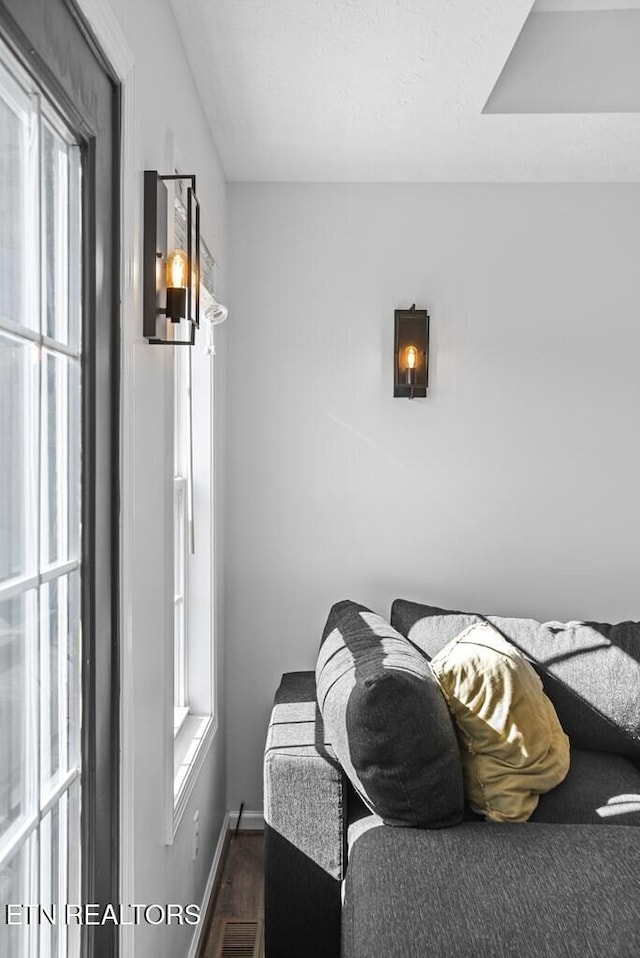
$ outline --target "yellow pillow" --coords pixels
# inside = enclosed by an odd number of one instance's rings
[[[441,650],[430,662],[454,718],[461,751],[466,795],[471,807],[493,822],[525,822],[537,807],[539,795],[558,785],[565,777],[569,768],[569,741],[562,729],[552,704],[544,693],[540,678],[526,659],[491,624],[482,622],[470,626]]]

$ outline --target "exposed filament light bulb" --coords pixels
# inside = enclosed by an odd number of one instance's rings
[[[167,257],[166,266],[166,285],[170,288],[187,288],[188,263],[188,259],[186,254],[183,250],[177,249],[171,252]]]
[[[189,272],[189,264],[187,254],[182,249],[176,249],[167,255],[166,264],[166,313],[173,323],[178,322],[186,316],[187,283]]]
[[[418,352],[416,346],[411,345],[406,348],[405,353],[405,361],[407,370],[415,370],[417,365]]]

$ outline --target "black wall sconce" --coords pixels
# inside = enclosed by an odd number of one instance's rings
[[[195,331],[199,324],[200,296],[200,212],[196,192],[196,177],[192,175],[159,175],[155,170],[146,170],[144,175],[143,304],[143,334],[151,344],[168,345],[194,345]],[[181,180],[187,181],[186,222],[186,249],[167,250],[167,188],[164,181]]]
[[[429,316],[426,310],[417,310],[414,303],[408,310],[399,309],[395,311],[394,368],[394,397],[404,397],[409,399],[426,397],[428,385],[429,337]]]

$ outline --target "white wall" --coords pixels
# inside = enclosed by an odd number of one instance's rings
[[[230,320],[229,327],[227,591],[228,804],[260,808],[262,750],[272,694],[282,671],[311,668],[330,604],[349,596],[387,615],[392,598],[401,596],[462,609],[550,618],[638,618],[640,426],[640,267],[640,186],[492,185],[236,185],[230,186]],[[393,310],[415,303],[431,312],[431,388],[426,401],[392,399]]]
[[[167,172],[167,134],[172,133],[184,170],[197,173],[203,235],[219,265],[219,292],[223,298],[227,271],[226,184],[168,0],[110,1],[135,62],[135,147],[137,248],[134,329],[125,329],[123,339],[127,363],[132,364],[130,388],[133,509],[131,608],[133,659],[133,725],[122,734],[133,735],[134,763],[133,800],[134,831],[132,903],[201,903],[226,808],[226,779],[224,737],[224,619],[222,561],[217,563],[214,588],[215,624],[219,646],[217,695],[220,726],[172,845],[165,845],[165,699],[166,675],[165,644],[172,627],[172,588],[168,550],[172,511],[172,349],[148,345],[142,337],[141,264],[142,242],[142,171],[147,168]],[[208,404],[196,409],[196,423],[206,434],[196,453],[201,470],[206,468],[208,437],[214,429],[218,446],[224,448],[226,332],[218,331],[215,365],[215,412],[213,424]],[[135,958],[176,958],[187,955],[194,927],[142,926],[135,930]],[[209,497],[197,475],[198,567],[201,588],[210,590],[212,554],[207,541]],[[222,516],[224,497],[221,458],[216,464],[214,491],[218,512]],[[200,815],[200,853],[192,862],[194,810]],[[206,380],[208,373],[198,346],[198,381]],[[223,522],[216,526],[216,552],[222,553]]]
[[[526,20],[496,84],[484,108],[484,112],[505,114],[566,113],[588,114],[637,112],[640,108],[640,65],[637,54],[640,43],[640,9],[565,10],[552,12],[532,12]]]

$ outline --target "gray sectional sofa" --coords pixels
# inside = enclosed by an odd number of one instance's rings
[[[423,828],[386,825],[368,809],[350,783],[325,732],[313,672],[285,673],[276,694],[265,751],[265,958],[569,958],[637,958],[640,954],[640,623],[546,623],[454,612],[397,599],[392,608],[391,625],[428,659],[474,621],[488,620],[529,659],[538,673],[571,744],[571,767],[565,781],[542,797],[529,822],[501,824],[487,822],[465,807],[463,820],[449,827]]]

